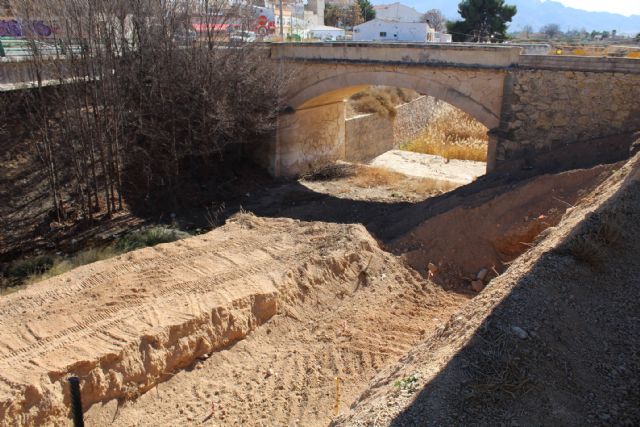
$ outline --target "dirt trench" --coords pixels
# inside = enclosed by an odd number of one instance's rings
[[[534,245],[478,296],[465,306],[432,335],[405,355],[398,363],[382,370],[346,414],[334,420],[331,426],[412,425],[497,425],[634,426],[640,423],[639,393],[640,387],[640,304],[640,261],[640,155],[636,155],[566,212],[559,224],[537,239]],[[411,388],[396,387],[397,379],[415,378]]]
[[[376,202],[377,216],[366,226],[280,218],[267,219],[241,213],[213,232],[175,243],[145,249],[83,267],[0,299],[0,415],[3,425],[69,425],[69,394],[66,378],[80,376],[87,425],[305,425],[326,425],[365,393],[372,377],[406,357],[414,346],[435,333],[465,306],[473,294],[466,279],[483,267],[495,266],[498,273],[531,246],[539,232],[558,223],[566,211],[619,168],[618,164],[543,176],[524,181],[490,186],[481,182],[473,192],[463,190],[415,204]],[[277,211],[282,216],[318,215],[346,204],[342,198],[314,195],[305,205]],[[385,252],[370,232],[373,223],[382,220],[388,223],[384,247],[395,253]],[[425,266],[433,260],[441,269],[431,280]],[[364,201],[376,189],[360,188]],[[322,185],[331,192],[332,181]]]
[[[334,414],[336,377],[340,377],[342,408],[359,394],[370,377],[383,366],[395,360],[467,299],[448,294],[423,280],[396,257],[382,251],[362,226],[313,223],[284,219],[261,219],[245,214],[211,233],[176,243],[146,249],[83,267],[3,298],[0,307],[0,417],[5,425],[68,425],[69,396],[66,377],[79,376],[89,425],[177,425],[207,418],[238,425],[263,419],[268,423],[326,425]]]

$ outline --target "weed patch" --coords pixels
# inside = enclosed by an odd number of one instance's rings
[[[409,90],[400,88],[380,86],[373,86],[365,90],[352,95],[349,101],[350,106],[355,112],[363,114],[370,114],[374,113],[384,117],[395,118],[396,114],[396,106],[406,103],[411,101],[419,96],[416,92]]]
[[[418,383],[418,377],[415,375],[411,375],[395,381],[394,386],[395,387],[401,390],[404,390],[410,392],[416,391]]]
[[[378,167],[345,163],[338,163],[317,170],[307,175],[303,179],[306,181],[328,181],[345,179],[353,186],[362,188],[383,187],[398,189],[399,193],[404,194],[409,193],[424,194],[436,192],[446,192],[454,189],[459,185],[447,181],[428,178],[409,177],[401,173],[384,168]]]
[[[391,187],[396,187],[404,192],[412,192],[422,194],[430,192],[439,191],[445,192],[454,189],[458,185],[446,181],[427,178],[419,178],[409,177],[405,175],[385,168],[366,166],[359,166],[356,172],[351,179],[353,185],[363,188],[367,188],[380,186]]]
[[[575,259],[588,265],[594,269],[599,269],[604,265],[607,255],[607,248],[620,242],[623,237],[623,230],[620,224],[619,214],[615,212],[593,213],[586,221],[582,227],[582,231],[572,236],[560,250],[563,252],[571,254]]]
[[[304,176],[303,179],[307,181],[329,181],[338,179],[342,179],[354,176],[357,172],[357,166],[353,164],[343,163],[338,163],[326,166],[317,169]]]
[[[525,364],[518,351],[511,333],[491,327],[479,334],[475,339],[484,341],[486,348],[480,351],[476,350],[467,356],[468,363],[466,370],[468,388],[466,398],[469,403],[474,401],[479,404],[486,404],[507,396],[513,398],[529,390],[534,385],[529,378]]]
[[[462,111],[450,106],[443,106],[439,110],[435,118],[427,127],[423,133],[413,140],[405,144],[401,148],[408,151],[436,155],[450,159],[481,161],[486,161],[488,139],[486,127],[470,116]]]
[[[186,232],[171,228],[158,226],[130,233],[121,239],[108,246],[97,248],[90,248],[68,257],[61,257],[50,255],[44,255],[16,262],[8,269],[8,276],[11,281],[11,287],[26,284],[30,284],[62,274],[81,266],[108,259],[124,253],[145,247],[176,241],[191,236]]]
[[[152,246],[163,243],[168,243],[182,239],[190,236],[189,233],[179,230],[171,228],[158,226],[130,233],[118,241],[115,245],[116,250],[122,253],[145,247]]]
[[[25,284],[29,284],[60,275],[78,267],[114,257],[120,253],[111,247],[106,247],[104,248],[93,248],[80,252],[69,258],[57,258],[50,267],[50,268],[37,274],[33,274],[25,280]]]
[[[55,261],[55,257],[48,255],[41,255],[33,258],[17,261],[11,265],[11,266],[8,270],[8,276],[15,279],[20,280],[24,279],[30,276],[42,274],[53,266]]]

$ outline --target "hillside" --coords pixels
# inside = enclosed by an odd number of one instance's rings
[[[621,34],[635,34],[640,32],[640,16],[635,15],[628,17],[623,15],[603,12],[590,12],[568,7],[558,2],[552,1],[530,0],[507,0],[508,4],[517,5],[518,12],[510,26],[510,30],[521,30],[525,25],[529,25],[536,29],[548,24],[558,24],[564,32],[569,29],[605,30],[610,31],[615,29]],[[423,12],[427,9],[440,9],[448,19],[458,19],[457,6],[459,1],[445,0],[433,0],[427,3],[419,0],[404,0],[403,3],[413,7],[419,11]],[[390,3],[385,0],[375,0],[374,4]]]

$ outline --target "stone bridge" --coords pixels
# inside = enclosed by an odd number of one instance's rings
[[[603,159],[620,148],[603,145],[602,138],[640,130],[640,59],[533,55],[522,55],[522,48],[508,45],[375,43],[340,43],[284,43],[262,44],[271,60],[276,62],[288,79],[282,98],[286,107],[280,116],[274,137],[254,150],[257,160],[276,176],[298,175],[345,157],[345,98],[371,85],[383,85],[411,89],[447,102],[473,116],[489,129],[487,172],[504,171],[513,168],[542,169],[590,156]],[[0,91],[25,88],[32,84],[28,64],[0,59]],[[58,81],[44,74],[45,83],[49,77],[54,84]]]
[[[304,173],[319,166],[345,158],[345,108],[344,99],[370,85],[382,85],[413,89],[422,94],[433,96],[463,110],[484,124],[489,130],[489,139],[487,172],[498,171],[508,164],[520,168],[547,167],[554,163],[567,161],[567,147],[574,147],[574,151],[569,150],[569,156],[585,156],[582,146],[592,140],[640,130],[640,59],[521,55],[521,48],[505,45],[349,43],[306,43],[272,44],[270,55],[290,77],[283,99],[287,107],[280,117],[274,140],[259,153],[260,160],[276,177]],[[557,154],[564,150],[564,157]]]

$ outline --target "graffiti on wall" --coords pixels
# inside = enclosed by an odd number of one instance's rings
[[[41,37],[50,37],[53,33],[53,29],[42,21],[35,21],[28,23],[21,23],[14,19],[9,19],[7,20],[0,20],[0,37],[24,37],[30,34],[34,34]]]

